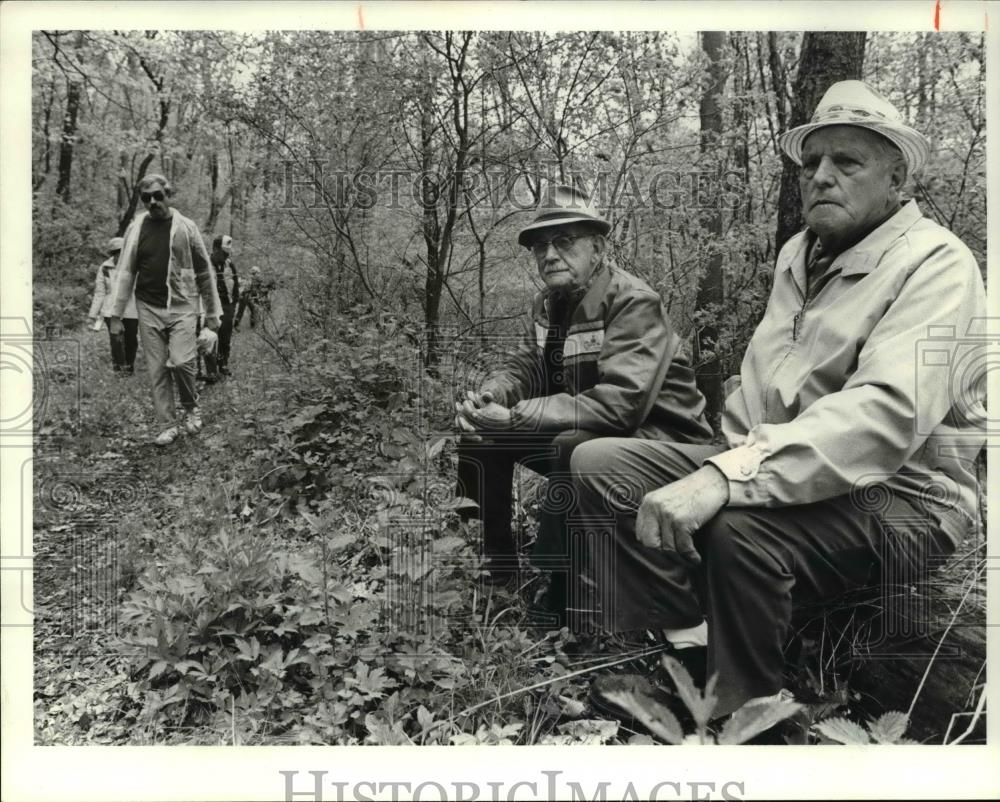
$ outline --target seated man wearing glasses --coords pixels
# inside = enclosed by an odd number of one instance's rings
[[[156,415],[164,428],[155,439],[155,445],[167,446],[181,433],[177,424],[173,387],[175,379],[184,413],[183,426],[189,434],[196,434],[202,426],[195,383],[197,349],[196,330],[199,296],[204,308],[206,326],[214,331],[219,328],[222,311],[216,285],[216,276],[200,233],[195,223],[170,207],[171,186],[165,177],[154,174],[143,177],[138,188],[145,211],[135,217],[124,234],[124,243],[118,263],[109,327],[112,336],[122,330],[121,318],[134,291],[140,333],[147,364]]]
[[[517,576],[517,550],[511,532],[511,484],[515,462],[549,476],[538,537],[531,557],[537,567],[552,570],[552,582],[544,608],[561,621],[566,609],[565,580],[572,550],[564,531],[566,514],[572,502],[568,459],[576,445],[596,437],[623,436],[690,443],[707,443],[713,434],[703,414],[705,400],[695,385],[694,373],[658,296],[644,281],[607,264],[605,236],[611,227],[587,197],[573,187],[549,185],[531,222],[519,232],[518,243],[531,250],[544,288],[533,300],[533,327],[516,353],[477,388],[469,389],[457,407],[456,425],[459,430],[458,494],[479,503],[478,511],[466,514],[483,519],[484,553],[490,583],[507,583]]]

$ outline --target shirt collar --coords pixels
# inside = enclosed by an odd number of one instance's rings
[[[839,270],[843,276],[869,273],[877,266],[884,254],[894,242],[922,218],[922,214],[915,200],[909,200],[897,212],[857,243],[839,254],[830,265],[829,270]],[[788,261],[778,266],[778,270],[791,270],[797,279],[801,279],[804,275],[810,247],[815,237],[808,229],[800,239],[796,250]]]
[[[838,255],[831,267],[835,268],[839,266],[843,276],[871,272],[878,264],[885,253],[897,239],[903,235],[923,217],[915,200],[911,200],[905,204],[890,218],[855,245]]]

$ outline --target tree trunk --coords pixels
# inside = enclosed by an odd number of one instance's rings
[[[138,204],[139,196],[137,188],[138,182],[144,177],[149,166],[153,161],[155,153],[147,153],[141,162],[134,181],[132,187],[129,192],[129,200],[124,212],[119,219],[118,227],[116,236],[122,236],[130,223],[134,215]]]
[[[119,219],[117,236],[122,236],[130,223],[138,205],[139,195],[137,188],[139,182],[145,175],[150,165],[156,156],[162,153],[163,136],[169,121],[171,106],[171,100],[169,94],[164,94],[165,81],[163,77],[157,74],[152,67],[143,57],[139,56],[137,62],[155,88],[159,96],[157,102],[159,110],[159,116],[156,130],[154,134],[155,148],[150,148],[140,163],[133,182],[129,190],[129,198],[127,207]],[[156,31],[148,31],[146,37],[151,38],[156,36]]]
[[[79,81],[68,81],[65,114],[64,114],[58,161],[58,176],[56,192],[67,204],[70,200],[71,177],[73,158],[77,129],[79,108],[81,92]]]
[[[753,80],[749,60],[750,44],[746,34],[738,32],[730,35],[734,53],[733,86],[734,101],[732,105],[733,117],[732,131],[736,134],[732,150],[737,169],[741,173],[743,185],[748,186],[752,184],[750,153],[751,119],[754,115],[751,97],[753,89]],[[747,191],[743,212],[743,222],[750,223],[753,218],[753,203],[754,193]]]
[[[221,206],[218,196],[219,171],[218,156],[216,152],[213,152],[209,159],[210,197],[210,206],[206,222],[203,229],[205,233],[211,235],[214,229]]]
[[[807,122],[826,90],[837,81],[862,79],[866,32],[806,32],[804,35],[788,125],[790,129]],[[779,196],[776,247],[778,251],[803,225],[798,179],[798,166],[782,154],[783,166]]]
[[[436,202],[441,188],[433,183],[431,178],[433,165],[433,104],[429,86],[422,101],[420,125],[421,143],[421,201],[423,209],[423,233],[426,249],[426,273],[424,291],[424,321],[426,342],[425,365],[430,368],[438,362],[438,335],[440,300],[443,284],[440,244],[441,231]]]
[[[47,179],[51,171],[51,116],[56,92],[54,80],[49,86],[49,92],[46,102],[44,116],[44,155],[43,159],[44,167],[44,175],[43,180]]]
[[[230,235],[236,239],[242,239],[245,234],[245,215],[243,190],[237,178],[237,169],[235,153],[232,138],[228,136],[227,143],[229,160],[230,202]]]
[[[711,235],[708,262],[699,282],[695,313],[699,313],[700,323],[695,332],[694,351],[697,385],[707,400],[706,415],[714,426],[722,405],[722,386],[721,363],[718,353],[718,318],[723,300],[722,252],[719,248],[723,228],[722,211],[718,204],[711,204],[702,214],[702,226]],[[721,32],[702,32],[701,46],[709,61],[708,72],[700,103],[701,151],[703,157],[709,157],[716,153],[723,128],[722,111],[720,101],[727,77],[723,57],[725,34]],[[705,163],[713,164],[715,160],[708,158]]]
[[[118,179],[116,185],[116,209],[119,220],[123,215],[128,204],[129,196],[129,192],[127,183],[128,171],[128,158],[124,151],[119,153],[119,170]]]
[[[778,128],[779,133],[783,133],[787,128],[786,95],[786,83],[784,66],[782,62],[778,47],[778,40],[777,33],[772,31],[767,33],[768,49],[768,59],[775,99]]]

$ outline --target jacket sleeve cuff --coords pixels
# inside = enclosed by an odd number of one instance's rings
[[[756,506],[767,503],[767,496],[762,483],[758,478],[760,467],[765,455],[760,449],[745,444],[705,459],[703,463],[710,463],[720,470],[729,482],[730,499],[729,504],[733,506]]]

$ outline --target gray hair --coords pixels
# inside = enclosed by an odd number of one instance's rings
[[[909,173],[908,166],[906,159],[900,148],[888,138],[870,129],[865,129],[870,131],[874,134],[873,141],[876,142],[879,151],[879,155],[892,169],[899,165],[903,167],[903,182],[905,183]]]
[[[163,186],[165,195],[169,197],[173,194],[173,190],[172,186],[167,178],[160,174],[148,174],[138,181],[137,190],[141,192],[153,184],[157,183]]]

